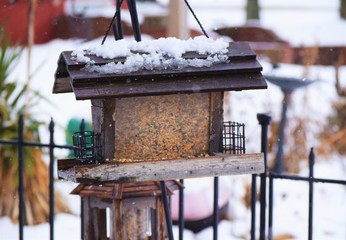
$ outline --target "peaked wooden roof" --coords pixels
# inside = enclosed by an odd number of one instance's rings
[[[210,67],[200,68],[189,67],[182,70],[164,70],[156,71],[142,70],[137,72],[122,74],[106,74],[84,71],[85,63],[79,63],[71,60],[71,51],[62,52],[58,61],[58,66],[55,75],[55,80],[53,89],[53,93],[59,93],[74,92],[77,100],[101,98],[118,97],[140,96],[185,93],[242,90],[267,88],[266,82],[261,74],[262,68],[256,59],[256,55],[251,49],[247,42],[230,42],[228,50],[229,63],[224,63],[216,64]],[[108,63],[110,60],[100,58],[92,55],[91,58],[98,65]],[[185,57],[190,58],[198,57],[202,58],[207,56],[201,56],[195,53],[187,53]],[[110,61],[125,61],[125,59],[114,59]]]
[[[141,197],[156,196],[161,196],[161,192],[160,183],[156,181],[146,181],[148,182],[125,183],[115,183],[93,184],[89,184],[81,183],[70,193],[86,197],[93,197],[109,199],[121,199]],[[165,181],[166,185],[167,193],[171,196],[175,190],[177,190],[184,187],[178,181],[174,180],[168,180],[170,181]]]

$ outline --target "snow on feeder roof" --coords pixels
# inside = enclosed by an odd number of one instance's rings
[[[189,40],[181,40],[174,38],[168,38],[139,42],[132,42],[124,40],[120,40],[108,45],[91,46],[85,49],[80,49],[62,52],[58,62],[58,68],[55,75],[56,79],[54,84],[53,93],[74,92],[77,99],[89,99],[109,97],[121,97],[155,95],[178,93],[186,93],[266,88],[266,83],[261,74],[262,67],[256,60],[256,56],[247,42],[235,42],[227,43],[220,39],[214,40],[204,37],[197,37]]]
[[[182,40],[174,38],[162,38],[155,40],[143,41],[141,42],[121,40],[113,42],[107,46],[102,45],[92,46],[85,49],[79,49],[72,52],[72,60],[79,62],[83,62],[87,64],[85,70],[92,72],[96,72],[108,74],[117,73],[121,74],[135,72],[142,70],[151,70],[156,71],[165,69],[176,70],[181,70],[187,67],[209,67],[214,64],[228,62],[228,43],[221,39],[213,40],[202,36],[187,40]],[[102,65],[95,64],[95,61],[90,59],[87,55],[94,55],[108,60],[119,58],[127,59],[123,62],[112,62]],[[205,58],[187,58],[186,54],[192,52],[201,55],[205,55]]]

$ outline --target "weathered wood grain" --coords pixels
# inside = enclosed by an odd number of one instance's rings
[[[108,163],[96,165],[77,165],[68,170],[64,169],[62,170],[58,169],[58,175],[63,178],[77,182],[115,182],[119,183],[128,182],[153,181],[205,177],[246,174],[262,173],[264,170],[264,158],[262,153],[256,153],[254,154],[228,155],[221,154],[216,156],[203,157],[192,159],[180,159],[160,161],[128,163]]]
[[[268,87],[263,77],[259,72],[254,73],[250,72],[242,75],[239,70],[238,73],[230,74],[225,73],[222,75],[210,77],[211,76],[193,76],[188,78],[184,77],[180,78],[176,77],[172,80],[164,79],[154,79],[154,81],[148,79],[144,79],[140,82],[136,82],[130,86],[125,81],[101,85],[88,85],[85,83],[82,85],[75,84],[74,91],[77,100],[81,100],[97,98],[126,97],[135,96],[162,95],[166,94],[187,93],[209,92],[220,91],[237,91],[253,89],[264,89]]]
[[[223,110],[223,98],[224,96],[223,92],[213,92],[211,93],[210,94],[210,114],[209,135],[209,152],[212,156],[212,154],[222,152],[222,142]]]

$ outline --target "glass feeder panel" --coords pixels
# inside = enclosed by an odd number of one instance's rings
[[[115,106],[115,160],[122,161],[155,160],[159,160],[198,157],[208,152],[210,115],[210,93],[195,93],[193,94],[183,94],[156,96],[138,97],[117,99]]]

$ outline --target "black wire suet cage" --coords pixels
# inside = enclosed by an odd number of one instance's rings
[[[223,123],[223,153],[228,154],[245,154],[245,124],[235,122],[227,121]]]
[[[90,131],[83,131],[81,132],[76,132],[72,135],[74,147],[74,154],[77,164],[94,164],[101,163],[102,161],[102,154],[101,141],[100,134],[95,134],[94,132]]]

